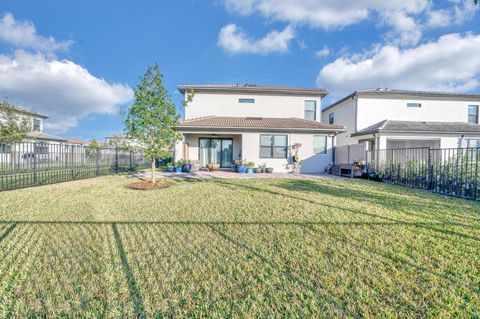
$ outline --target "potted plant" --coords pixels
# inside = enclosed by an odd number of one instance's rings
[[[168,172],[174,172],[175,169],[174,166],[172,162],[170,162],[166,164],[167,173]]]
[[[192,168],[192,164],[191,164],[190,160],[186,160],[185,162],[184,160],[182,167],[182,171],[185,172],[189,173],[190,172]]]
[[[237,164],[237,172],[240,173],[245,173],[247,169],[247,168],[243,161],[242,160],[240,164]]]
[[[259,166],[255,168],[254,171],[256,173],[262,173],[262,168],[263,167]]]
[[[261,173],[266,173],[266,164],[264,163],[260,165],[259,166],[260,170],[261,168]]]
[[[238,171],[237,170],[237,165],[241,165],[242,163],[242,161],[240,160],[234,160],[233,165],[232,163],[231,170],[234,172]]]
[[[253,172],[254,166],[255,168],[255,163],[253,162],[248,162],[246,165],[246,171],[248,174],[252,174]]]
[[[177,173],[181,173],[182,171],[183,161],[179,160],[180,161],[177,161],[175,168],[175,172]]]
[[[266,169],[266,173],[273,173],[273,167],[267,167]]]

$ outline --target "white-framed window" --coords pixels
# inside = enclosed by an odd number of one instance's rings
[[[41,129],[41,120],[36,118],[34,118],[33,121],[33,130],[36,131],[40,131]]]
[[[329,123],[330,124],[334,124],[334,113],[330,113],[328,117]]]
[[[239,103],[255,103],[255,99],[251,98],[239,98]]]
[[[12,151],[12,146],[9,144],[0,144],[0,153],[11,153]]]
[[[49,146],[47,142],[36,142],[34,146],[34,152],[37,154],[48,154],[49,150]]]
[[[287,150],[288,140],[287,135],[282,135],[260,134],[260,158],[287,158]]]
[[[467,139],[467,147],[470,148],[480,148],[480,139]]]
[[[304,119],[314,121],[316,120],[316,101],[314,100],[306,100],[304,103]]]
[[[313,150],[315,154],[323,154],[327,153],[327,135],[314,135],[313,138]]]
[[[479,117],[478,116],[479,106],[477,105],[469,105],[468,108],[468,123],[478,124],[479,123],[478,121]]]
[[[420,103],[407,103],[407,107],[410,108],[421,108],[422,104]]]

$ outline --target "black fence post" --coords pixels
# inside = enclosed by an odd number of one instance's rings
[[[475,172],[474,189],[474,200],[477,200],[478,198],[478,178],[479,180],[478,171],[478,162],[479,158],[478,153],[479,148],[477,146],[476,150],[475,163]]]
[[[368,177],[370,177],[369,170],[368,154],[369,151],[367,150],[365,150],[365,168],[367,176],[367,180],[371,179]]]
[[[34,162],[34,170],[33,175],[34,185],[37,185],[38,180],[37,177],[37,157],[35,143],[33,146]]]
[[[116,145],[115,150],[115,173],[118,173],[119,168],[118,157],[118,148]]]
[[[96,149],[96,176],[99,176],[99,163],[100,153],[100,149],[98,146]]]
[[[76,179],[75,178],[74,169],[74,145],[71,145],[71,172],[72,180]]]
[[[433,170],[432,155],[431,153],[432,151],[430,147],[428,149],[428,157],[427,166],[428,164],[427,171],[427,176],[428,190],[433,191]]]
[[[133,171],[132,162],[132,153],[133,153],[130,149],[129,158],[129,171],[131,172]]]

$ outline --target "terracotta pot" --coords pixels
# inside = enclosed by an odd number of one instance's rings
[[[207,164],[207,168],[211,171],[215,171],[219,170],[220,166],[219,164]]]

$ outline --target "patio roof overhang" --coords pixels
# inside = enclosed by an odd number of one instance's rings
[[[190,126],[186,127],[178,126],[174,129],[178,132],[185,133],[210,133],[217,133],[221,132],[230,133],[256,132],[273,132],[296,133],[305,133],[318,134],[322,133],[331,134],[337,134],[345,131],[346,130],[330,129],[323,129],[301,128],[262,128],[254,127],[256,128],[236,127],[207,127],[203,126],[199,127]]]
[[[216,132],[220,131],[229,132],[275,132],[298,133],[310,133],[308,134],[323,133],[336,134],[347,131],[344,126],[327,124],[315,121],[306,120],[298,118],[275,118],[253,117],[233,117],[211,116],[189,119],[182,122],[175,128],[179,132]]]

